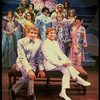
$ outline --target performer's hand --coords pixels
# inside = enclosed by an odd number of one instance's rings
[[[38,76],[36,77],[39,77],[44,78],[46,75],[44,71],[42,70],[38,72]]]
[[[9,31],[7,31],[6,34],[9,35],[12,33]]]
[[[60,23],[56,26],[61,27],[63,25]]]
[[[71,66],[71,63],[67,63],[63,64],[64,67],[68,67]]]
[[[34,79],[36,77],[34,72],[31,70],[29,70],[28,73],[29,78]]]
[[[82,45],[83,48],[87,47],[87,45],[88,44],[84,43]]]

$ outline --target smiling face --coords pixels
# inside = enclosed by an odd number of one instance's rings
[[[75,20],[76,23],[80,23],[80,20],[78,19]]]
[[[49,40],[53,41],[55,39],[56,35],[55,29],[53,28],[48,28],[46,31],[46,35]]]
[[[47,38],[51,40],[52,41],[55,39],[56,35],[55,31],[52,31],[48,33]]]
[[[75,15],[75,13],[74,12],[70,12],[69,15],[70,17],[74,17]]]
[[[24,15],[23,14],[23,13],[20,9],[18,12],[19,17],[20,16]]]
[[[30,21],[32,20],[32,17],[30,13],[27,13],[26,15],[26,19]]]
[[[57,19],[58,21],[62,21],[63,19],[63,15],[61,14],[57,14]]]
[[[46,16],[47,16],[49,12],[50,11],[46,10],[42,13]]]
[[[8,19],[9,18],[12,18],[13,16],[13,14],[10,10],[7,14]]]
[[[23,6],[27,4],[26,0],[22,0],[21,2],[21,6],[22,4]]]
[[[34,40],[38,35],[36,31],[33,29],[32,28],[29,32],[29,36],[30,40]]]
[[[75,25],[80,25],[81,24],[81,20],[80,19],[76,19],[75,21]]]
[[[59,7],[57,8],[59,12],[62,12],[62,9],[63,8]]]
[[[65,0],[64,7],[66,10],[70,8],[70,3],[66,1]]]
[[[29,29],[29,34],[28,35],[30,39],[31,40],[35,40],[33,39],[37,38],[38,34],[38,30],[37,27],[33,26],[32,25]]]
[[[34,10],[33,9],[32,5],[29,5],[29,9],[28,7],[29,11],[30,11]]]

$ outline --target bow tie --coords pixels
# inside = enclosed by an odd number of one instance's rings
[[[30,39],[29,43],[35,43],[35,41],[31,40]]]

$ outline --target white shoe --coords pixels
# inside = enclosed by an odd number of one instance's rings
[[[77,81],[77,83],[82,85],[85,86],[90,86],[92,84],[90,82],[83,80],[85,81]]]
[[[77,83],[82,85],[85,86],[90,86],[92,84],[90,82],[86,81],[80,77],[78,75],[77,77]]]
[[[61,92],[60,92],[59,96],[65,99],[66,100],[70,100],[72,99],[65,94]]]

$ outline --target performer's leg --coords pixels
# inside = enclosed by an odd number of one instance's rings
[[[27,91],[28,93],[26,94],[30,95],[33,95],[34,93],[34,80],[29,78],[28,81]]]
[[[84,86],[88,86],[92,84],[91,83],[87,81],[86,81],[79,76],[78,77],[79,73],[73,66],[70,66],[65,68],[68,69],[72,78],[78,81],[76,82]]]
[[[31,100],[36,100],[36,98],[34,92],[34,79],[32,79],[28,78],[28,82],[27,86],[28,84],[27,89],[28,98],[26,99]]]
[[[15,94],[19,93],[18,92],[27,81],[27,74],[23,68],[20,69],[20,70],[22,74],[22,77],[18,79],[20,80],[16,81],[16,82],[12,87],[10,91],[9,98],[10,96],[10,100],[15,100]]]
[[[22,78],[21,76],[17,82],[16,80],[16,83],[12,86],[12,90],[15,92],[16,95],[18,92],[25,83],[27,83],[27,78],[28,76],[26,72],[22,67],[20,70],[22,74]]]
[[[71,98],[67,96],[66,91],[66,89],[70,88],[70,74],[68,70],[69,69],[67,69],[63,67],[62,66],[61,72],[63,73],[62,84],[61,92],[60,92],[59,96],[65,99],[66,100],[71,100]]]

